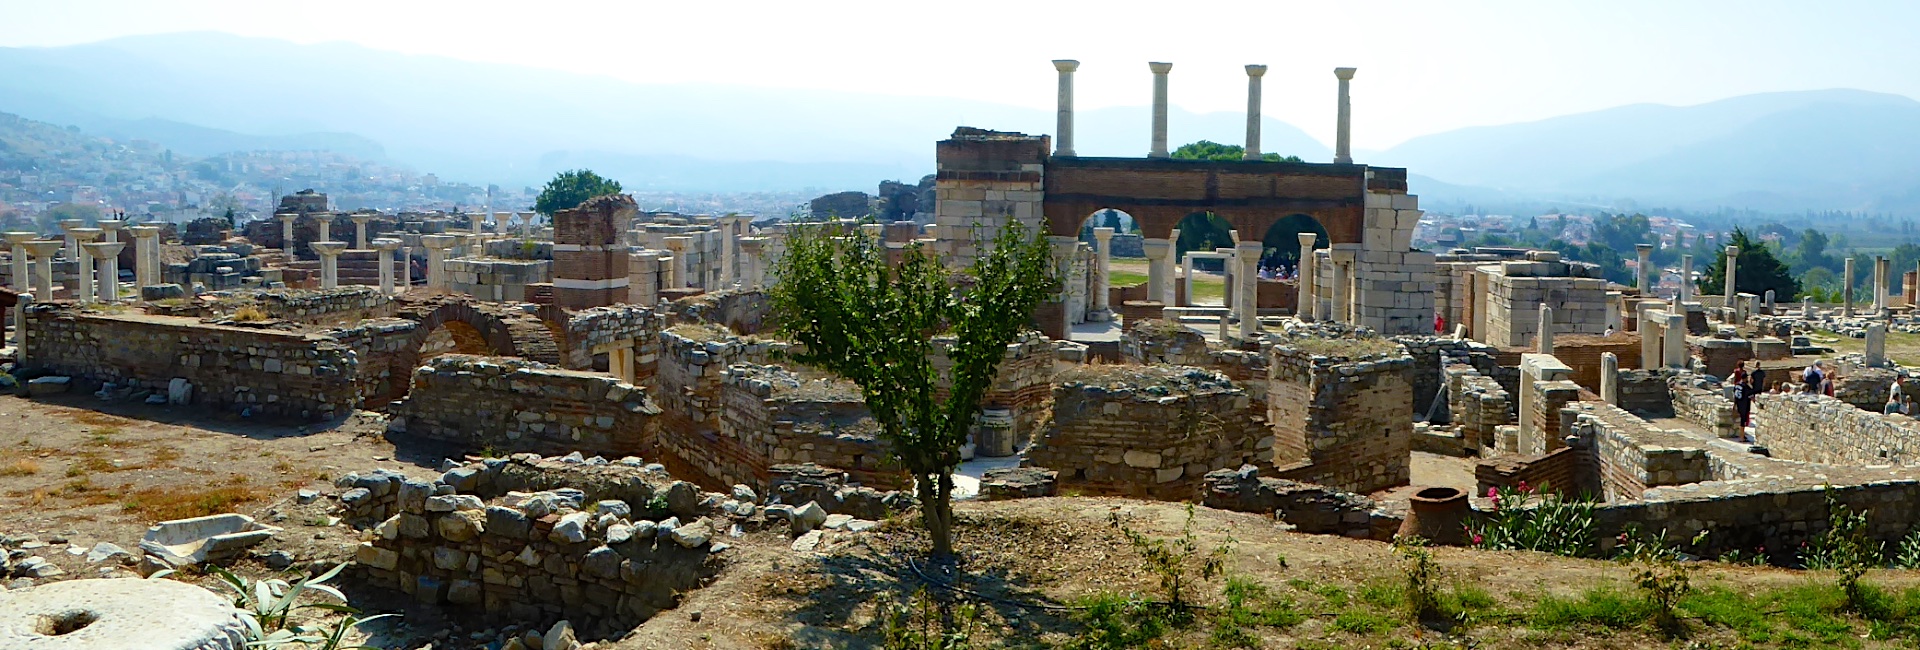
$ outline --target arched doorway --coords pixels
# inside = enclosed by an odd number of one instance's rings
[[[1260,270],[1264,276],[1291,277],[1298,271],[1300,251],[1298,236],[1303,233],[1315,233],[1314,249],[1329,248],[1330,242],[1327,231],[1317,219],[1305,214],[1294,214],[1278,220],[1269,226],[1262,239],[1264,248],[1260,263]]]

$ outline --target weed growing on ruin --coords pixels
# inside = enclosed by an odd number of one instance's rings
[[[1676,608],[1681,599],[1691,592],[1690,567],[1684,562],[1679,549],[1669,544],[1664,529],[1660,534],[1648,536],[1640,534],[1638,526],[1629,526],[1628,530],[1620,534],[1620,559],[1635,566],[1634,581],[1649,605],[1653,614],[1652,621],[1658,630],[1671,636],[1677,636],[1683,629]],[[1703,542],[1707,534],[1703,531],[1692,541],[1696,547]]]
[[[251,581],[219,566],[208,566],[208,570],[219,579],[220,583],[235,593],[234,606],[244,612],[256,639],[264,638],[268,633],[285,629],[289,618],[294,612],[303,609],[337,609],[332,603],[299,603],[300,597],[309,591],[330,596],[342,602],[347,600],[342,592],[324,583],[338,575],[347,565],[343,563],[322,574],[292,583],[278,579]]]
[[[980,613],[977,605],[968,602],[956,605],[937,602],[925,589],[917,590],[905,603],[882,603],[879,614],[886,650],[969,650],[975,647],[973,639],[980,629]]]
[[[1441,613],[1439,588],[1440,570],[1425,539],[1416,536],[1395,538],[1394,544],[1395,552],[1403,559],[1402,570],[1404,579],[1404,606],[1414,622],[1439,619]]]
[[[23,476],[32,475],[42,470],[39,463],[32,459],[19,459],[0,467],[0,477]]]
[[[1835,572],[1850,609],[1857,612],[1865,612],[1866,596],[1860,581],[1867,570],[1879,564],[1882,554],[1882,545],[1870,540],[1867,533],[1869,511],[1855,511],[1839,500],[1835,491],[1830,486],[1826,491],[1826,500],[1829,513],[1829,527],[1809,541],[1802,555],[1803,564],[1810,570]]]
[[[1735,548],[1722,553],[1716,560],[1723,564],[1743,566],[1767,566],[1768,560],[1764,546],[1756,548],[1752,553],[1747,553]]]
[[[1572,557],[1595,557],[1597,550],[1597,533],[1594,516],[1595,503],[1587,499],[1566,499],[1557,494],[1535,489],[1522,482],[1516,487],[1489,489],[1488,497],[1493,500],[1493,512],[1480,523],[1467,525],[1474,546],[1491,550],[1522,550],[1543,552]]]
[[[338,606],[336,610],[347,614],[343,620],[324,626],[298,626],[273,632],[248,646],[270,650],[278,650],[298,647],[304,650],[381,650],[375,646],[357,645],[346,645],[345,637],[351,631],[374,620],[397,616],[393,614],[383,614],[362,618],[358,610],[347,606]]]
[[[1196,583],[1214,580],[1224,572],[1225,559],[1231,553],[1231,540],[1203,554],[1194,531],[1195,517],[1193,504],[1188,504],[1186,521],[1180,537],[1170,540],[1153,539],[1125,525],[1118,513],[1109,514],[1109,523],[1122,534],[1141,557],[1146,569],[1157,578],[1164,604],[1177,619],[1190,619],[1194,603],[1192,591]]]
[[[233,322],[256,322],[268,320],[269,317],[266,312],[253,305],[246,305],[234,311],[230,318]]]
[[[1891,563],[1893,568],[1908,570],[1920,569],[1920,528],[1916,528],[1903,538],[1897,548]]]
[[[1080,633],[1062,645],[1063,650],[1126,650],[1149,647],[1176,626],[1164,605],[1110,592],[1099,592],[1076,601],[1075,619],[1084,627]]]

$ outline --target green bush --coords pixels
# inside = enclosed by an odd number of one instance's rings
[[[1541,491],[1537,492],[1523,481],[1515,488],[1489,489],[1488,497],[1494,501],[1494,511],[1480,523],[1467,525],[1473,545],[1489,550],[1522,550],[1543,552],[1572,557],[1595,557],[1597,553],[1597,532],[1594,516],[1595,503],[1588,499],[1565,499],[1557,494]]]

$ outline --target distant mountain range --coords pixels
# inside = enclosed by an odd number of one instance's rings
[[[740,191],[811,188],[871,190],[880,178],[915,179],[933,169],[933,144],[960,125],[1043,134],[1053,131],[1053,112],[970,100],[699,84],[640,84],[589,75],[387,52],[341,43],[309,45],[212,33],[183,33],[125,38],[59,48],[0,48],[0,110],[120,138],[144,138],[193,156],[237,149],[327,149],[404,164],[454,180],[536,186],[558,170],[586,165],[638,189]],[[1420,137],[1386,150],[1356,155],[1364,163],[1409,167],[1425,204],[1555,201],[1602,206],[1628,200],[1648,206],[1777,210],[1832,209],[1920,213],[1920,101],[1851,89],[1749,95],[1691,107],[1635,105],[1520,124],[1470,128]],[[1080,111],[1075,146],[1082,155],[1138,156],[1147,149],[1145,106]],[[1174,108],[1170,140],[1239,142],[1245,125],[1241,113],[1195,114]],[[1331,158],[1326,146],[1297,128],[1269,117],[1263,126],[1264,149],[1320,162]]]

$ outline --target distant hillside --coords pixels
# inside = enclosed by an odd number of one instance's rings
[[[727,190],[795,182],[869,191],[879,177],[916,178],[933,170],[933,145],[960,125],[1043,134],[1054,130],[1053,112],[966,100],[696,84],[637,84],[587,75],[378,51],[345,43],[306,45],[209,33],[139,36],[61,48],[0,48],[0,110],[92,129],[102,120],[160,120],[248,134],[352,133],[378,143],[391,158],[453,179],[537,185],[557,170],[553,165],[591,150],[634,165],[635,174],[683,189]],[[1083,155],[1143,155],[1148,147],[1148,112],[1142,107],[1082,111],[1076,147]],[[1245,129],[1240,113],[1196,114],[1175,110],[1171,118],[1171,139],[1237,142]],[[1326,147],[1291,125],[1269,119],[1263,127],[1266,149],[1316,160],[1331,158]],[[662,170],[656,162],[681,161],[678,168]]]
[[[1831,209],[1916,212],[1920,204],[1920,103],[1906,97],[1853,90],[1827,90],[1750,95],[1689,107],[1635,105],[1529,123],[1464,129],[1417,138],[1375,155],[1374,161],[1406,167],[1446,182],[1485,187],[1529,197],[1610,196],[1647,204],[1705,208],[1728,206],[1775,210]]]

